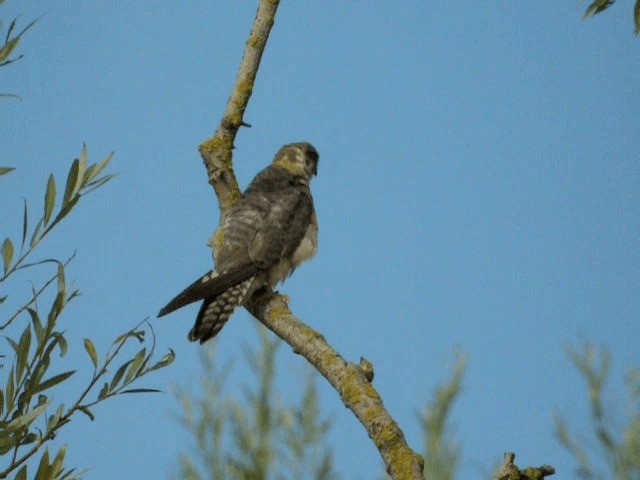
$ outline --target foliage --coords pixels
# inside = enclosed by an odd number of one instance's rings
[[[37,19],[31,22],[18,33],[16,31],[18,18],[12,20],[7,29],[7,31],[3,35],[4,23],[1,17],[0,19],[0,41],[3,42],[0,46],[0,67],[6,66],[23,58],[22,54],[12,58],[10,57],[14,52],[24,34],[28,30],[36,23]],[[0,93],[0,97],[13,97],[18,98],[15,94]],[[5,0],[0,0],[1,5]],[[1,39],[4,35],[4,40]]]
[[[224,394],[225,382],[230,366],[217,367],[215,350],[211,346],[204,350],[201,357],[204,370],[202,381],[203,394],[198,398],[177,387],[174,391],[182,409],[179,419],[184,428],[192,434],[195,445],[193,453],[183,453],[180,458],[180,471],[176,478],[192,480],[208,479],[213,480],[250,480],[300,478],[322,480],[337,478],[333,470],[331,449],[325,446],[325,438],[331,422],[320,418],[315,380],[310,370],[307,377],[299,405],[284,406],[279,403],[279,396],[274,384],[276,355],[280,339],[270,339],[265,327],[259,326],[260,343],[257,351],[245,349],[245,358],[253,370],[256,379],[244,388],[245,401]]]
[[[603,12],[615,3],[615,0],[594,0],[587,8],[583,18],[586,19]],[[636,0],[634,7],[633,13],[633,17],[635,32],[636,35],[640,35],[640,0]]]
[[[76,370],[59,371],[58,359],[67,353],[68,346],[65,334],[58,327],[63,311],[80,293],[66,281],[66,268],[73,259],[75,254],[65,261],[53,258],[29,262],[40,243],[58,227],[85,195],[109,181],[113,175],[101,175],[108,164],[111,154],[95,164],[88,164],[87,151],[84,146],[80,157],[74,160],[68,173],[60,207],[56,209],[57,190],[55,177],[51,174],[46,185],[42,213],[32,229],[26,200],[21,213],[22,229],[16,242],[7,236],[2,243],[2,259],[0,304],[7,304],[10,300],[19,305],[15,313],[1,321],[0,329],[9,345],[9,355],[2,355],[4,379],[0,381],[0,479],[16,471],[15,478],[21,480],[27,478],[29,466],[37,452],[41,454],[34,477],[38,480],[79,478],[80,473],[63,465],[67,447],[63,446],[52,456],[46,444],[78,413],[82,413],[91,419],[95,419],[92,407],[119,394],[156,391],[151,389],[132,388],[133,384],[152,371],[165,367],[173,361],[173,351],[168,353],[158,361],[154,361],[155,343],[150,325],[143,329],[142,323],[115,339],[101,361],[92,339],[84,338],[84,346],[93,368],[93,373],[87,385],[77,389],[77,396],[70,406],[53,401],[54,394],[62,384],[72,385]],[[28,297],[15,301],[19,296],[15,284],[26,271],[35,276],[42,268],[50,270],[45,281],[32,288]],[[125,355],[125,346],[135,340],[144,343],[147,330],[152,334],[151,346],[142,348],[121,364],[111,378],[107,379],[108,370]],[[43,309],[38,305],[50,299],[49,309]],[[12,168],[2,167],[0,175],[11,173]]]
[[[588,453],[589,449],[583,440],[579,440],[570,433],[566,423],[559,415],[555,414],[556,435],[561,444],[571,453],[577,463],[576,470],[579,478],[592,480],[597,479],[630,480],[640,479],[640,368],[631,368],[627,376],[626,381],[628,392],[628,414],[623,426],[616,428],[617,420],[606,414],[615,410],[604,408],[604,386],[609,375],[610,363],[610,356],[608,352],[590,345],[584,345],[581,351],[570,347],[567,351],[569,358],[578,369],[586,381],[590,412],[594,443],[599,450],[603,463],[607,465],[609,471],[605,473],[597,470],[592,464],[594,453]]]
[[[420,415],[420,422],[422,427],[424,443],[425,477],[430,479],[441,480],[454,480],[456,471],[460,458],[460,452],[456,442],[452,438],[450,428],[447,423],[454,404],[461,391],[461,383],[466,369],[467,359],[463,354],[456,353],[456,360],[451,378],[444,384],[438,387],[434,393],[434,398],[426,407]]]

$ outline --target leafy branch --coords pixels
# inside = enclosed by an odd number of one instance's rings
[[[18,310],[1,324],[0,331],[7,332],[5,338],[12,352],[12,358],[4,386],[0,390],[0,456],[7,460],[0,470],[0,479],[16,471],[15,479],[26,480],[29,460],[45,446],[34,477],[38,480],[68,480],[79,478],[80,473],[64,467],[66,447],[62,446],[51,459],[47,444],[79,412],[94,420],[93,406],[120,394],[155,392],[159,390],[138,387],[133,385],[150,373],[167,366],[174,360],[174,354],[171,350],[157,361],[155,335],[151,326],[145,320],[115,339],[101,362],[94,341],[85,337],[83,344],[93,367],[91,379],[70,407],[65,407],[64,403],[53,404],[53,392],[77,373],[75,369],[51,374],[55,351],[62,357],[66,356],[68,345],[64,333],[57,328],[61,314],[71,301],[79,296],[79,291],[66,282],[66,268],[75,257],[75,253],[64,262],[53,258],[28,262],[38,245],[67,217],[83,196],[104,185],[114,175],[101,175],[111,159],[111,154],[95,164],[89,164],[84,145],[80,156],[71,163],[59,209],[55,208],[57,195],[55,177],[50,174],[45,191],[43,212],[33,229],[29,230],[29,214],[25,200],[22,212],[22,230],[19,255],[15,255],[14,242],[7,236],[2,245],[3,275],[0,279],[0,285],[7,287],[16,272],[43,266],[54,266],[54,271],[39,288],[32,287],[31,296],[22,302]],[[150,345],[144,346],[119,365],[107,382],[108,371],[123,359],[125,346],[135,340],[144,344],[147,331],[151,336]],[[46,297],[53,297],[46,316],[38,305]],[[15,334],[16,321],[21,318],[26,319],[26,326]],[[0,298],[0,304],[8,299],[6,294]],[[0,174],[10,173],[11,169],[4,168]],[[55,410],[53,414],[46,413],[51,409]]]

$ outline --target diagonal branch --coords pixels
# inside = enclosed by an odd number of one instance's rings
[[[266,46],[269,34],[274,22],[279,0],[260,0],[253,26],[245,47],[245,51],[239,68],[235,83],[219,125],[214,135],[200,145],[199,150],[207,170],[209,182],[215,190],[219,203],[221,213],[224,214],[239,196],[240,192],[232,166],[232,153],[235,138],[240,127],[246,125],[242,119],[252,92],[262,55]]]
[[[351,409],[363,425],[380,452],[389,473],[394,479],[423,480],[423,459],[409,448],[400,428],[385,409],[381,398],[371,383],[373,376],[373,366],[363,358],[359,366],[344,360],[326,341],[323,336],[295,318],[291,313],[284,298],[270,291],[257,298],[253,298],[246,307],[253,315],[292,347],[293,351],[304,356],[331,384],[339,393],[344,404]],[[243,116],[251,94],[261,59],[275,16],[279,0],[260,0],[256,16],[237,75],[236,81],[219,125],[214,135],[200,145],[199,150],[207,170],[208,178],[218,198],[222,216],[241,195],[232,166],[232,150],[239,127],[244,125]]]
[[[388,473],[395,479],[424,479],[423,472],[424,460],[408,446],[401,429],[384,407],[382,399],[371,383],[374,377],[372,364],[361,357],[359,365],[347,361],[335,350],[330,346],[322,335],[299,320],[291,313],[284,296],[269,292],[258,297],[254,297],[246,309],[263,324],[291,346],[294,352],[303,356],[321,373],[338,392],[343,402],[357,417],[378,449],[385,463]]]

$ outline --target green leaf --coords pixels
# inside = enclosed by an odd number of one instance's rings
[[[5,61],[18,44],[20,39],[19,37],[15,37],[10,40],[6,42],[4,46],[0,48],[0,62],[1,62]]]
[[[60,352],[60,357],[64,357],[66,355],[68,348],[67,340],[66,339],[62,334],[56,333],[56,337],[58,341],[58,344]]]
[[[84,184],[86,185],[90,182],[102,172],[106,167],[113,156],[113,152],[109,153],[103,160],[96,164],[91,165],[91,167],[87,170],[86,174],[86,178]]]
[[[54,208],[55,202],[56,192],[55,177],[51,173],[46,188],[45,196],[44,209],[44,224],[46,225],[49,221]]]
[[[114,376],[111,382],[109,390],[113,390],[115,388],[120,381],[125,372],[127,368],[133,360],[129,360],[119,367]]]
[[[24,372],[27,365],[28,357],[30,348],[31,338],[31,329],[28,323],[22,334],[19,342],[17,355],[16,360],[16,384],[20,384]]]
[[[34,330],[38,344],[42,341],[42,338],[44,330],[37,311],[31,308],[27,308],[28,313],[30,314],[31,318],[34,328]]]
[[[69,371],[56,375],[46,380],[38,385],[33,389],[29,392],[33,395],[40,392],[44,391],[64,381],[75,373],[77,371]]]
[[[49,431],[53,431],[58,425],[62,416],[64,409],[64,404],[60,404],[56,410],[55,414],[50,416],[48,421],[47,424],[47,430]],[[63,421],[62,425],[67,422]]]
[[[147,373],[156,370],[163,368],[167,366],[172,363],[175,359],[175,354],[173,350],[169,348],[169,352],[162,357],[158,362],[148,369]]]
[[[98,400],[102,400],[103,399],[108,395],[109,391],[109,385],[108,383],[104,383],[103,387],[99,393],[98,398]]]
[[[79,160],[78,173],[78,191],[84,184],[84,178],[86,173],[87,167],[87,151],[86,144],[83,143],[83,145],[80,156]]]
[[[124,382],[125,385],[129,383],[134,377],[137,373],[139,368],[142,364],[146,355],[146,347],[140,350],[135,356],[132,361],[128,369]]]
[[[87,194],[100,187],[112,179],[115,178],[115,174],[110,174],[101,177],[87,184],[87,187],[92,187],[90,188],[86,189],[85,194]]]
[[[12,366],[8,378],[6,388],[6,397],[5,395],[6,403],[6,412],[10,412],[14,409],[15,393],[14,370]]]
[[[583,19],[587,19],[592,16],[601,13],[613,4],[615,0],[594,0],[589,6],[586,10]]]
[[[64,267],[62,263],[58,263],[57,270],[57,282],[58,292],[65,292],[65,278]]]
[[[23,427],[30,425],[46,408],[49,404],[50,400],[45,403],[46,404],[41,405],[22,415],[14,419],[5,427],[6,431],[10,432],[14,432],[18,430]]]
[[[120,392],[121,394],[130,393],[162,393],[162,391],[161,390],[145,388],[133,388],[131,389],[127,389]]]
[[[88,407],[84,406],[78,406],[78,410],[80,411],[89,417],[91,421],[94,421],[95,420],[95,416],[94,415]]]
[[[41,460],[38,469],[35,476],[35,480],[50,480],[50,472],[49,455],[49,451],[47,446],[41,458]]]
[[[77,203],[79,201],[80,197],[81,196],[75,196],[68,202],[64,203],[60,211],[56,217],[52,225],[54,225],[61,221],[72,209]]]
[[[27,203],[25,198],[24,202],[23,221],[23,231],[22,236],[21,249],[23,249],[25,244],[28,228],[28,220]]]
[[[11,265],[13,259],[14,249],[13,245],[10,239],[8,237],[3,241],[2,252],[4,264],[4,273],[7,273]]]
[[[13,167],[0,167],[0,176],[3,175],[4,175],[16,169]]]
[[[98,357],[96,349],[93,343],[90,339],[86,338],[82,341],[84,341],[84,346],[94,366],[94,369],[97,369],[98,365]]]
[[[30,247],[33,247],[40,239],[40,232],[42,228],[43,224],[43,218],[41,218],[37,224],[32,234],[30,242]]]
[[[52,478],[56,478],[63,470],[63,466],[64,460],[66,453],[66,445],[63,445],[57,453],[52,464]]]
[[[16,342],[11,338],[7,336],[5,336],[5,338],[12,348],[17,355],[19,351],[19,346],[17,342]]]
[[[27,466],[25,463],[16,475],[15,480],[27,480]]]
[[[63,206],[67,204],[71,199],[75,198],[75,194],[77,193],[77,188],[79,183],[78,179],[79,165],[79,160],[75,159],[72,164],[68,175],[63,200]]]
[[[634,8],[634,15],[633,13],[634,18],[635,32],[636,35],[640,35],[640,0],[636,0],[636,2]]]

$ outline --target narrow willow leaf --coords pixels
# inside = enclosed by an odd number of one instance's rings
[[[5,336],[5,338],[10,345],[14,351],[14,353],[18,354],[19,350],[19,348],[18,343],[13,340],[12,338]]]
[[[87,184],[87,187],[92,187],[87,189],[84,194],[87,194],[100,187],[112,179],[115,178],[115,174],[110,174],[101,177]]]
[[[634,8],[634,17],[635,33],[636,35],[640,35],[640,0],[636,0],[636,2]]]
[[[2,247],[2,251],[4,266],[4,273],[7,273],[11,265],[13,259],[14,249],[12,242],[9,238],[5,238]]]
[[[34,442],[38,440],[38,435],[32,432],[29,432],[25,437],[21,439],[20,444],[22,445],[26,445]]]
[[[611,0],[594,0],[589,6],[585,12],[583,19],[586,19],[594,15],[598,14],[602,12],[612,5],[615,2]]]
[[[16,475],[15,480],[27,480],[27,466],[25,463]]]
[[[148,369],[150,370],[146,371],[149,372],[163,368],[172,363],[175,359],[175,354],[173,350],[169,348],[169,352],[162,357],[158,362]]]
[[[52,478],[56,478],[63,470],[63,466],[64,460],[66,453],[66,447],[64,444],[57,453],[52,464]]]
[[[45,409],[49,405],[50,401],[35,408],[32,410],[14,419],[5,427],[6,431],[10,432],[14,432],[23,427],[31,424]]]
[[[60,351],[60,357],[64,357],[66,355],[68,348],[68,344],[66,339],[62,334],[58,334],[57,336],[59,349]]]
[[[72,209],[77,203],[79,201],[80,197],[81,196],[74,196],[70,201],[65,203],[62,207],[60,211],[53,222],[52,225],[54,225],[61,221]]]
[[[69,371],[54,376],[46,380],[38,385],[33,389],[29,392],[32,394],[38,393],[46,390],[64,381],[75,373],[75,371]]]
[[[23,374],[27,365],[28,358],[31,342],[31,329],[28,323],[22,334],[19,342],[17,355],[16,360],[16,384],[20,384],[22,379]]]
[[[4,175],[16,169],[13,167],[0,167],[0,176],[3,175]]]
[[[91,171],[90,175],[87,175],[87,178],[85,184],[87,184],[101,173],[106,167],[113,156],[113,152],[109,153],[103,160],[96,164],[92,165],[90,169]]]
[[[30,247],[33,247],[40,239],[40,232],[42,228],[43,224],[43,218],[41,218],[37,224],[32,234],[30,242]]]
[[[10,412],[14,409],[15,394],[14,371],[13,366],[9,373],[6,388],[6,393],[5,397],[6,403],[6,412]]]
[[[26,241],[26,239],[28,228],[28,218],[27,203],[25,198],[24,200],[23,221],[23,229],[21,245],[21,249],[23,249]]]
[[[57,282],[58,292],[65,292],[65,276],[64,267],[62,263],[58,263],[57,270]]]
[[[20,39],[20,37],[15,37],[13,38],[7,42],[5,44],[1,49],[0,47],[0,62],[1,62],[5,61],[18,44]]]
[[[75,159],[72,164],[68,175],[64,194],[63,201],[63,207],[74,197],[77,190],[78,180],[79,164],[79,160]]]
[[[132,380],[136,374],[139,368],[142,364],[144,360],[146,353],[146,348],[142,348],[135,356],[132,361],[129,367],[125,377],[124,384],[128,384]]]
[[[50,174],[46,189],[45,195],[44,210],[44,225],[48,224],[55,205],[56,189],[54,174]]]
[[[50,480],[51,476],[50,475],[49,452],[48,447],[46,447],[41,459],[38,469],[34,478],[34,480]]]
[[[0,390],[0,417],[2,417],[4,413],[4,392],[1,388]]]
[[[36,365],[32,372],[33,372],[29,380],[30,385],[38,385],[44,375],[47,371],[50,364],[49,351],[46,349],[41,359]]]
[[[84,184],[84,180],[87,168],[87,159],[88,157],[87,152],[87,148],[84,142],[83,145],[80,156],[79,160],[78,173],[78,187],[77,185],[78,191]]]
[[[97,369],[98,365],[98,357],[96,349],[93,343],[90,339],[86,338],[84,340],[84,346],[94,366],[94,369]]]
[[[55,413],[55,414],[50,416],[47,425],[47,431],[51,431],[57,427],[60,420],[62,416],[64,409],[64,404],[60,404],[57,409]]]
[[[108,395],[109,391],[109,385],[108,383],[104,383],[103,387],[99,393],[98,398],[98,400],[102,400],[103,399]]]
[[[115,388],[122,378],[127,368],[131,363],[134,360],[129,360],[119,367],[114,376],[111,382],[110,386],[110,390],[116,389]]]
[[[95,420],[95,416],[94,415],[88,407],[84,406],[79,406],[78,409],[80,411],[89,417],[91,421],[94,421]]]
[[[130,389],[126,389],[120,392],[121,394],[130,393],[162,393],[161,390],[145,388],[134,388]]]

